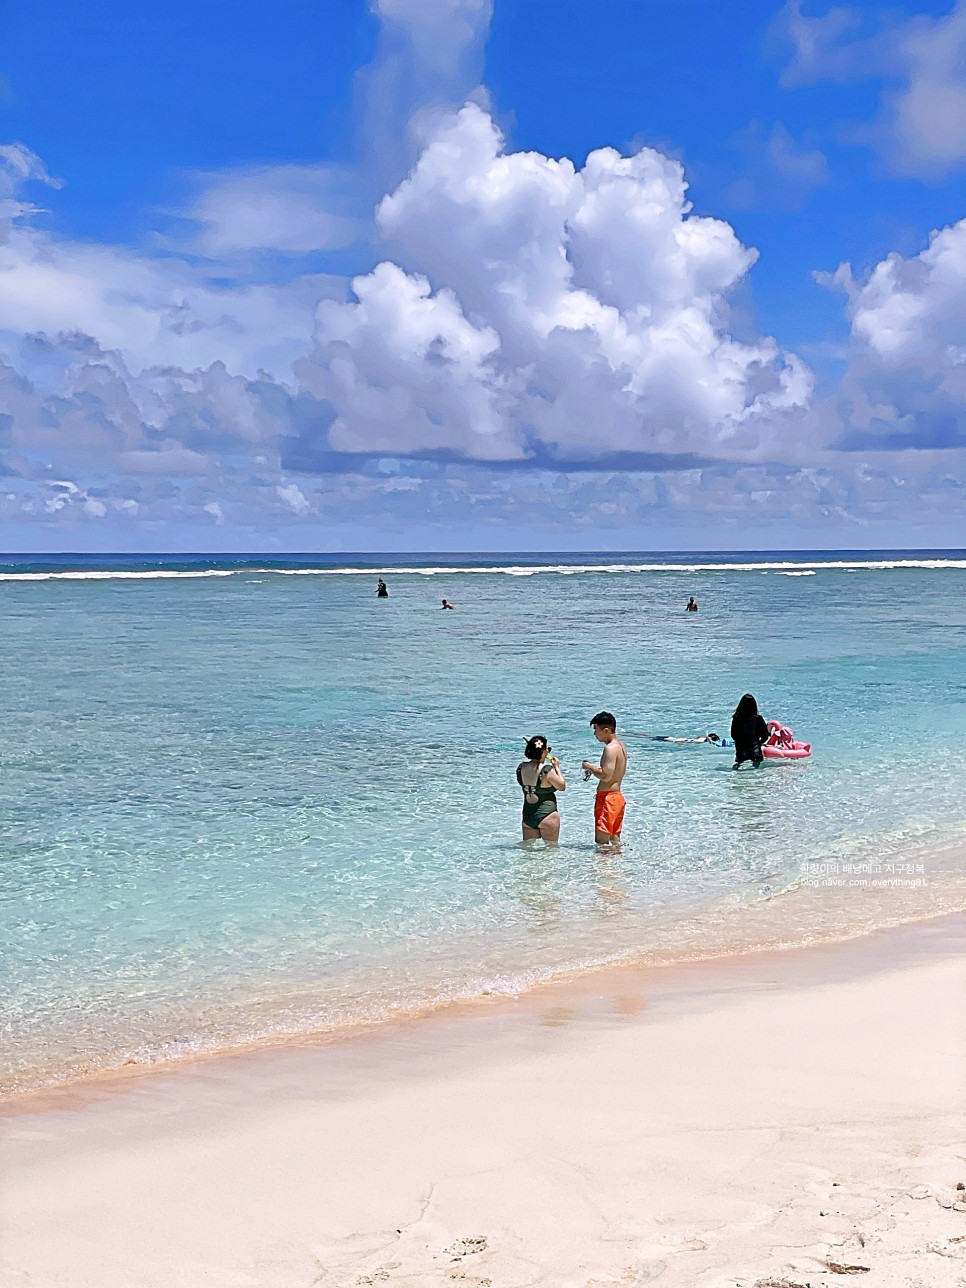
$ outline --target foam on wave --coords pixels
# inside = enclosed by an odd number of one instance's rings
[[[246,571],[275,571],[273,570],[203,569],[195,570],[174,570],[154,569],[133,571],[127,570],[93,570],[4,572],[0,574],[0,581],[91,580],[107,580],[124,579],[143,580],[218,577],[228,577],[238,575]]]
[[[619,575],[653,573],[774,572],[789,576],[810,576],[822,571],[881,571],[914,569],[933,570],[966,569],[966,559],[929,559],[783,561],[711,563],[707,562],[686,563],[583,564],[436,566],[423,567],[407,566],[273,568],[269,567],[187,569],[0,571],[0,581],[97,580],[137,580],[285,576],[412,576],[499,575],[512,576],[612,574]]]

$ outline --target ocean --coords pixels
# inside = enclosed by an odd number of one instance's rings
[[[481,997],[508,995],[606,963],[671,960],[811,942],[966,906],[966,551],[721,554],[369,556],[8,556],[0,558],[0,650],[7,714],[0,733],[4,788],[0,819],[0,1092],[9,1093],[255,1043],[328,1035]],[[814,746],[811,760],[734,773],[727,750],[656,743],[644,735],[723,733],[744,691]],[[626,825],[620,850],[600,853],[593,844],[592,784],[581,781],[580,760],[600,753],[587,722],[601,708],[615,712],[629,752]],[[519,842],[520,792],[513,779],[525,736],[547,734],[568,778],[560,848]],[[389,583],[389,600],[374,596],[377,575]]]

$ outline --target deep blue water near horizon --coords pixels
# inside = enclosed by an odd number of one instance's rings
[[[313,1032],[486,992],[514,992],[541,978],[660,947],[672,956],[731,939],[796,942],[834,926],[900,918],[959,898],[966,761],[966,552],[964,551],[304,556],[0,556],[0,651],[8,717],[0,731],[0,1006],[4,1031],[2,1085],[15,1087],[282,1034]],[[728,755],[703,746],[670,748],[639,736],[724,731],[738,695],[747,690],[816,747],[811,762],[734,775]],[[597,749],[586,722],[602,706],[616,711],[630,751],[627,828],[620,853],[600,856],[591,843],[591,789],[574,770]],[[525,734],[546,732],[569,774],[560,849],[519,845],[519,793],[512,778]],[[852,903],[844,891],[818,903],[795,890],[805,864],[916,858],[925,880]],[[385,570],[391,599],[374,598],[374,569]],[[690,593],[702,606],[697,616],[682,613]],[[457,613],[439,613],[443,595],[458,604]]]
[[[761,561],[822,562],[845,560],[853,561],[954,559],[966,559],[966,549],[953,548],[920,549],[760,550],[675,551],[661,550],[606,552],[425,552],[244,552],[94,553],[72,552],[11,554],[0,552],[0,573],[75,571],[225,570],[266,569],[320,569],[343,567],[378,570],[399,567],[467,566],[479,567],[664,563],[685,566],[696,563],[728,563]]]

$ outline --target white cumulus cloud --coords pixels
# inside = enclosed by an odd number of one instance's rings
[[[846,291],[852,339],[849,368],[840,391],[853,446],[942,448],[966,446],[966,224],[965,220],[933,233],[921,254],[907,258],[894,254],[887,256],[862,280],[856,282],[847,264],[823,281]]]
[[[357,74],[361,109],[360,140],[365,153],[367,168],[387,186],[397,182],[407,172],[420,151],[424,128],[430,128],[436,113],[454,110],[472,98],[485,102],[487,97],[482,81],[485,43],[492,14],[493,0],[370,0],[370,8],[380,21],[377,47],[372,63]]]
[[[756,260],[726,222],[691,214],[681,164],[648,148],[628,157],[608,148],[590,154],[583,168],[538,154],[509,151],[488,113],[472,103],[442,122],[409,176],[379,206],[376,223],[397,257],[354,281],[355,301],[321,306],[315,350],[295,368],[302,383],[333,410],[326,446],[337,450],[412,453],[445,451],[487,460],[599,458],[620,453],[746,455],[774,450],[788,416],[808,404],[812,383],[806,367],[768,338],[742,343],[727,332],[727,296]]]

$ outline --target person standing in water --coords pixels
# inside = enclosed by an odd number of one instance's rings
[[[735,769],[739,768],[744,761],[750,761],[756,768],[761,765],[763,758],[762,746],[769,736],[769,731],[765,719],[760,715],[756,698],[747,692],[740,700],[732,717],[730,733],[735,747]]]
[[[624,745],[616,736],[616,719],[612,713],[603,710],[593,717],[590,724],[598,741],[604,744],[599,766],[586,760],[581,763],[586,775],[597,777],[598,783],[594,805],[595,839],[596,844],[610,844],[620,839],[626,803],[621,790],[623,778],[627,767],[627,754]]]
[[[516,779],[523,792],[522,835],[524,840],[542,839],[550,844],[558,841],[561,821],[555,792],[566,790],[566,783],[557,761],[552,757],[546,736],[532,736],[526,743],[525,758],[516,769]]]
[[[388,598],[388,589],[386,584],[383,579],[380,578],[377,583],[376,596],[380,598]]]
[[[686,608],[686,612],[698,612],[698,604],[694,597],[690,596]]]

